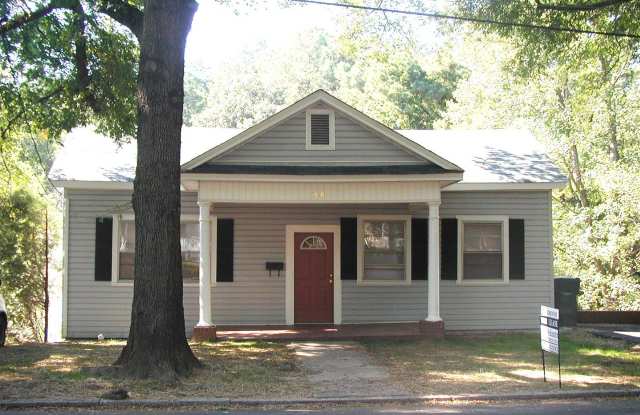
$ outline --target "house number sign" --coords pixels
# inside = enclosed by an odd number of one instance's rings
[[[556,354],[558,357],[558,380],[559,388],[561,388],[561,377],[560,354],[559,331],[559,310],[555,308],[551,308],[543,305],[541,305],[540,318],[540,336],[543,371],[543,378],[546,383],[546,375],[545,352]]]

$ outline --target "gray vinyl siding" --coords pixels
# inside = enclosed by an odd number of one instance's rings
[[[442,194],[441,217],[454,217],[458,215],[506,215],[512,218],[525,219],[525,280],[511,280],[507,285],[485,286],[460,286],[454,281],[441,281],[440,292],[441,315],[448,330],[514,329],[533,328],[538,326],[539,308],[541,304],[553,305],[552,257],[551,192],[539,192],[448,192]]]
[[[133,290],[131,286],[114,286],[111,282],[94,281],[95,231],[95,217],[104,217],[120,213],[131,213],[131,193],[126,191],[68,191],[67,195],[69,202],[69,228],[67,312],[67,337],[94,337],[101,333],[108,337],[124,337],[128,334]],[[197,321],[198,315],[198,286],[185,286],[184,291],[185,318],[187,327],[192,328]],[[196,194],[182,194],[182,208],[184,214],[197,214]]]
[[[269,130],[242,146],[210,162],[217,164],[295,164],[302,165],[320,162],[324,164],[348,164],[362,162],[369,164],[425,164],[424,160],[408,152],[355,122],[339,112],[335,112],[335,150],[318,151],[314,150],[305,150],[306,130],[306,112],[302,111],[279,125]]]
[[[441,217],[474,214],[506,215],[525,219],[525,262],[526,279],[501,286],[457,286],[455,281],[441,281],[441,312],[446,328],[454,330],[535,328],[539,304],[552,304],[552,273],[550,192],[448,192],[442,194]],[[221,218],[235,219],[234,262],[234,281],[213,286],[213,317],[216,324],[285,324],[285,275],[268,275],[264,268],[266,261],[285,261],[285,225],[290,224],[339,224],[339,218],[368,214],[409,214],[407,205],[333,205],[329,206],[291,205],[216,205],[213,213]],[[68,191],[69,205],[69,232],[67,337],[95,337],[99,332],[111,337],[127,336],[133,288],[129,286],[114,286],[109,282],[94,282],[95,218],[129,211],[130,193],[111,191]],[[358,286],[355,281],[343,281],[343,323],[416,321],[426,316],[427,287],[425,281],[418,281],[406,286]],[[196,324],[198,316],[198,286],[184,286],[184,304],[187,333]],[[182,201],[184,214],[197,214],[196,194],[185,194]]]

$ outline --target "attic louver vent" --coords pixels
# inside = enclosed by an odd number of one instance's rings
[[[330,144],[330,118],[329,114],[310,114],[311,132],[311,145],[323,145],[325,146]]]

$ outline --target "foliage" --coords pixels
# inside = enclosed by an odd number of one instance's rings
[[[206,74],[200,69],[187,71],[185,87],[185,120],[193,125],[214,127],[247,127],[271,115],[289,104],[318,89],[324,89],[373,117],[395,128],[429,128],[441,115],[457,84],[466,74],[460,65],[445,62],[428,65],[421,63],[412,49],[395,49],[379,46],[374,48],[354,43],[353,38],[335,37],[318,29],[301,34],[292,47],[284,51],[267,48],[263,45],[243,53],[237,61],[224,66],[220,72]]]
[[[45,245],[43,213],[44,207],[41,197],[25,189],[17,189],[9,192],[1,192],[0,197],[0,279],[2,283],[1,289],[6,301],[12,332],[33,338],[42,339],[43,325],[44,285],[44,249]]]
[[[555,215],[555,239],[556,267],[563,272],[581,278],[581,288],[582,294],[579,298],[580,306],[585,309],[608,310],[640,310],[640,170],[636,167],[614,167],[607,170],[597,169],[588,186],[589,196],[599,202],[586,208],[573,208],[560,204]]]
[[[588,309],[636,309],[640,308],[638,249],[640,238],[636,224],[639,210],[640,190],[637,186],[640,140],[635,126],[640,118],[638,70],[636,64],[638,45],[636,40],[571,34],[500,26],[481,26],[482,31],[489,34],[475,38],[467,37],[462,48],[472,66],[479,67],[456,91],[440,126],[506,127],[512,126],[527,127],[536,132],[556,162],[568,174],[568,187],[554,193],[554,253],[557,274],[581,277],[583,294],[579,299],[581,307]],[[488,2],[461,2],[463,11],[504,21],[544,23],[577,27],[587,25],[585,13],[534,9],[529,2]],[[589,28],[597,30],[637,30],[637,24],[628,19],[638,11],[615,7],[590,12]],[[488,47],[487,41],[501,46]],[[482,53],[476,52],[483,41]],[[474,76],[484,71],[488,76]]]
[[[7,303],[10,325],[10,333],[19,339],[42,340],[44,321],[44,304],[45,232],[44,228],[46,211],[49,210],[49,252],[55,251],[59,241],[59,218],[54,207],[55,195],[44,178],[46,172],[50,163],[54,148],[42,137],[23,135],[18,139],[7,142],[1,154],[0,183],[0,277],[1,284],[0,290]],[[55,272],[59,265],[50,255],[50,271]]]
[[[0,114],[0,138],[4,141],[17,134],[26,132],[37,134],[44,132],[55,140],[62,133],[78,125],[95,124],[100,131],[108,133],[117,139],[135,133],[136,112],[135,107],[135,83],[137,75],[137,46],[132,35],[113,23],[109,18],[99,12],[102,2],[60,1],[55,2],[33,1],[26,9],[22,1],[9,0],[0,7],[0,22],[3,22],[0,46]],[[53,3],[60,5],[56,11],[45,15],[39,19],[13,29],[8,26],[25,14],[25,10],[37,11]]]

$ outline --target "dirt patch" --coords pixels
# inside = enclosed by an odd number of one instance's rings
[[[0,399],[50,398],[54,399],[69,398],[95,398],[114,388],[125,388],[134,399],[158,398],[164,399],[194,397],[254,397],[258,398],[277,397],[296,398],[308,394],[308,388],[302,371],[297,367],[294,352],[282,344],[276,343],[248,341],[242,342],[194,343],[191,347],[206,367],[195,371],[192,376],[171,384],[150,380],[137,381],[96,375],[92,368],[109,365],[114,362],[124,344],[120,341],[75,341],[56,344],[31,344],[15,345],[2,350],[0,358]]]
[[[407,390],[392,378],[386,368],[374,363],[362,345],[354,342],[295,342],[288,346],[294,350],[301,367],[305,369],[308,381],[312,388],[314,397],[378,396],[396,396],[407,395]]]

